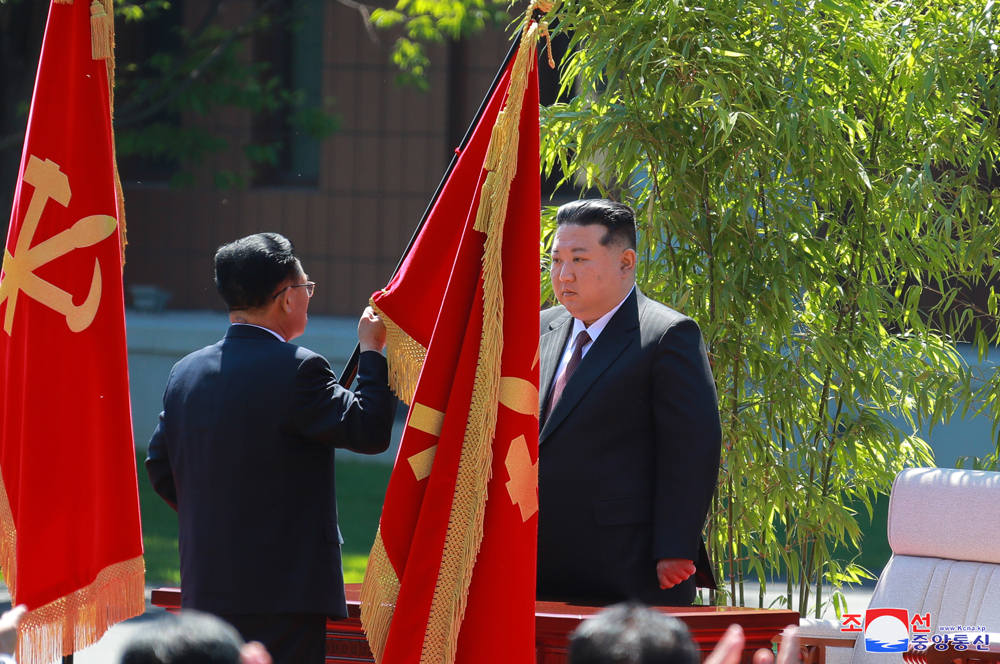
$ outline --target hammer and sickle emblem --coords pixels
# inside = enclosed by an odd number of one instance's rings
[[[90,290],[83,304],[75,307],[72,295],[34,275],[34,270],[79,248],[91,246],[110,236],[117,227],[116,218],[106,215],[92,215],[81,219],[70,228],[32,247],[32,241],[46,203],[50,198],[65,207],[70,203],[71,193],[68,177],[62,173],[58,164],[47,159],[43,161],[31,155],[22,180],[34,187],[26,215],[18,236],[14,255],[5,249],[3,264],[5,276],[0,285],[0,304],[7,303],[3,329],[10,336],[18,296],[20,292],[65,316],[68,327],[74,332],[81,332],[91,325],[99,308],[102,286],[100,264],[96,258]]]

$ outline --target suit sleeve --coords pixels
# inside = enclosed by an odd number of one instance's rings
[[[302,362],[298,370],[295,383],[293,419],[296,427],[305,437],[364,454],[377,454],[386,450],[390,444],[392,424],[398,402],[388,386],[388,370],[386,358],[376,351],[367,351],[360,354],[357,389],[353,392],[340,386],[326,360],[322,356],[312,355]]]
[[[697,562],[702,533],[718,477],[721,448],[721,428],[715,384],[700,331],[693,319],[685,318],[668,328],[660,338],[654,361],[652,395],[657,441],[657,476],[654,511],[654,559],[681,558]]]
[[[177,507],[177,495],[174,476],[167,449],[167,436],[165,418],[165,413],[161,412],[156,430],[149,441],[145,466],[151,484],[158,495],[162,498],[176,511]],[[173,376],[172,371],[167,386],[168,392]],[[164,396],[164,409],[166,406],[166,390]]]

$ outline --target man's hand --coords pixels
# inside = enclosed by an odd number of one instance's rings
[[[362,352],[370,350],[381,352],[385,345],[386,339],[386,328],[384,324],[371,307],[367,307],[364,312],[359,321],[358,328],[358,336]]]
[[[732,623],[717,644],[710,655],[704,660],[704,664],[739,664],[742,658],[745,641],[745,637],[742,628],[739,624]],[[755,657],[754,664],[758,664]]]
[[[667,589],[671,588],[687,579],[696,572],[696,568],[693,561],[685,559],[662,559],[657,562],[657,574],[661,589]]]
[[[14,655],[17,649],[18,633],[19,625],[22,619],[28,611],[26,605],[20,605],[12,609],[3,613],[0,617],[0,654],[5,654]]]
[[[273,664],[273,659],[262,643],[256,641],[252,641],[243,645],[240,650],[240,664]]]
[[[734,623],[729,627],[712,652],[705,660],[704,664],[737,664],[741,661],[745,642],[745,637],[741,626]],[[783,631],[776,662],[772,650],[764,648],[758,649],[753,655],[752,664],[799,664],[799,650],[797,633],[798,627],[794,625],[790,625]]]

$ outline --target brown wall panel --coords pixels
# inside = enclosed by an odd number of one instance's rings
[[[509,41],[501,32],[486,32],[473,38],[461,49],[430,47],[429,92],[395,86],[396,70],[390,59],[396,34],[380,32],[377,46],[370,39],[357,12],[339,3],[326,3],[322,77],[323,97],[334,97],[334,110],[341,119],[339,130],[321,144],[319,181],[316,187],[252,187],[218,191],[210,183],[215,170],[247,171],[241,146],[252,136],[252,118],[243,111],[226,111],[196,121],[226,137],[234,149],[211,159],[199,172],[196,187],[183,189],[125,184],[130,244],[125,274],[126,284],[154,284],[173,292],[170,308],[223,308],[212,282],[212,258],[218,245],[254,232],[281,231],[295,243],[308,273],[319,285],[310,313],[358,316],[373,291],[385,285],[444,172],[455,148],[445,136],[464,133],[508,49]],[[252,0],[225,2],[228,19],[234,22],[252,6]],[[186,24],[196,23],[208,0],[185,2]],[[462,95],[462,117],[448,117],[449,84],[455,82],[449,93]],[[463,61],[448,64],[448,53],[464,53]],[[457,71],[463,74],[452,82],[448,73]]]

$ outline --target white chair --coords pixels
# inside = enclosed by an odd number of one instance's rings
[[[1000,473],[949,469],[917,468],[903,471],[897,477],[891,491],[888,516],[888,538],[893,554],[879,579],[868,608],[901,608],[920,615],[930,614],[930,635],[938,633],[938,626],[984,626],[991,637],[990,651],[940,652],[933,649],[916,655],[911,651],[906,660],[936,662],[979,659],[1000,660],[1000,623]],[[866,653],[864,639],[841,631],[841,623],[830,620],[802,619],[799,632],[806,664],[890,664],[902,662],[902,654]],[[860,607],[849,607],[851,613],[863,613]]]

